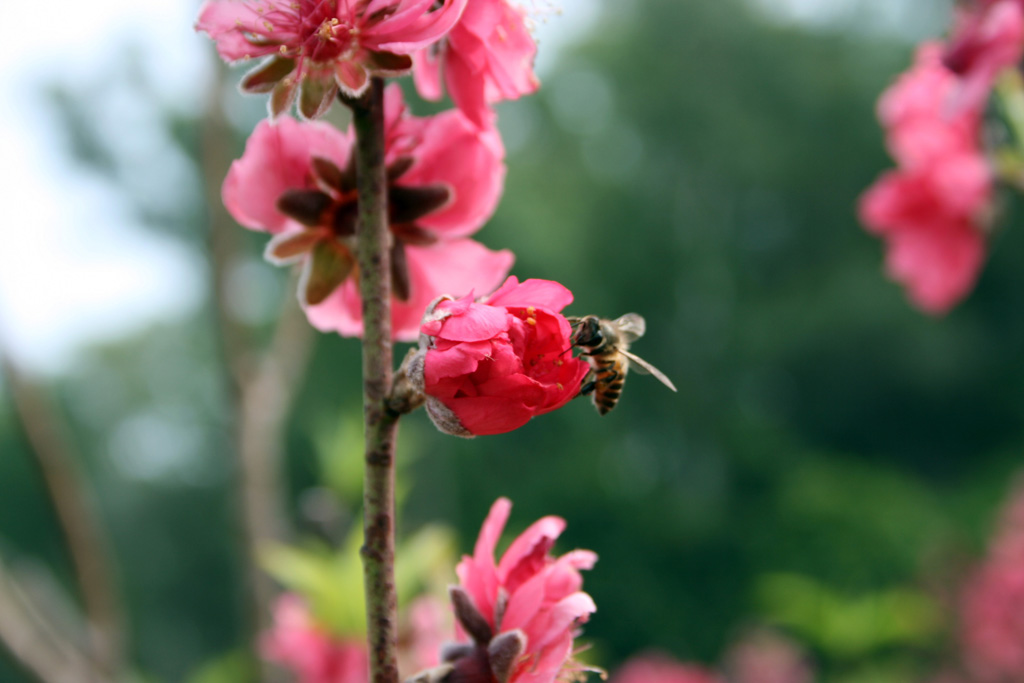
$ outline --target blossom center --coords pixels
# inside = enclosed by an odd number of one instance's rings
[[[316,157],[311,160],[311,172],[306,189],[289,189],[277,199],[277,210],[308,228],[293,239],[282,241],[278,246],[287,252],[271,252],[274,257],[285,259],[307,251],[315,251],[318,245],[328,243],[350,257],[355,251],[355,237],[358,218],[358,195],[355,158],[351,158],[344,171],[328,159]],[[387,168],[388,198],[388,225],[393,238],[391,261],[393,291],[397,300],[408,301],[411,295],[411,282],[405,250],[406,246],[426,246],[438,241],[435,234],[417,224],[419,219],[438,210],[450,201],[451,191],[444,185],[408,186],[397,183],[413,164],[412,157],[400,157]]]

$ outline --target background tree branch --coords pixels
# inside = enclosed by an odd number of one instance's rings
[[[7,378],[11,395],[20,425],[53,507],[70,557],[87,620],[92,654],[99,666],[110,674],[123,670],[128,636],[123,605],[115,585],[116,572],[109,541],[95,506],[90,488],[80,469],[81,458],[74,448],[63,418],[41,388],[29,380],[8,354],[0,350],[0,367]]]

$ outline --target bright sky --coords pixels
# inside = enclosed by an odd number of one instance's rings
[[[55,371],[65,367],[81,344],[117,336],[162,318],[178,316],[199,301],[202,268],[172,241],[159,238],[137,226],[122,199],[98,178],[68,162],[62,137],[39,93],[41,84],[89,82],[109,64],[116,47],[130,41],[151,48],[143,67],[165,86],[167,95],[187,103],[202,87],[204,72],[202,41],[191,34],[192,8],[180,0],[93,0],[84,11],[80,2],[61,0],[44,8],[49,17],[40,17],[41,7],[32,3],[10,3],[3,11],[8,29],[0,46],[0,179],[2,188],[4,249],[0,250],[0,340],[33,369]]]
[[[138,226],[123,198],[101,180],[68,160],[64,140],[42,99],[41,86],[54,83],[88,83],[99,77],[126,44],[143,47],[142,66],[165,100],[183,108],[199,106],[213,51],[209,41],[192,33],[197,4],[179,0],[92,0],[85,10],[79,1],[59,0],[46,4],[47,19],[35,3],[8,3],[4,10],[5,26],[34,28],[6,31],[0,46],[0,182],[2,188],[4,249],[0,250],[0,341],[34,370],[57,372],[74,362],[75,351],[90,343],[117,337],[161,320],[171,320],[192,310],[201,300],[205,277],[202,263],[170,240]],[[584,31],[597,19],[596,0],[532,0],[533,6],[561,6],[561,16],[552,15],[538,25],[541,74],[554,59],[558,47]],[[147,138],[147,104],[127,101],[130,117],[140,125],[107,132],[138,153],[173,163],[174,154],[165,141]],[[779,17],[814,23],[859,0],[749,0]],[[162,173],[184,172],[172,163],[161,164]],[[165,175],[147,182],[171,182]]]

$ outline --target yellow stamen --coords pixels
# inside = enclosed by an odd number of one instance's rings
[[[534,326],[538,323],[537,322],[536,319],[532,317],[528,317],[525,322],[529,325]]]

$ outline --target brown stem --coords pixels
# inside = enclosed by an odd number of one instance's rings
[[[93,655],[98,665],[111,674],[123,670],[126,636],[124,611],[114,584],[115,573],[109,545],[85,479],[79,470],[80,457],[73,447],[63,419],[41,389],[26,378],[10,357],[0,351],[0,366],[7,378],[15,409],[59,523],[74,570],[88,624]]]
[[[53,626],[33,603],[0,559],[0,639],[24,670],[41,683],[112,683],[115,678],[80,651]]]
[[[394,508],[394,455],[398,415],[386,407],[392,381],[390,234],[387,228],[387,193],[384,156],[383,80],[373,77],[367,97],[350,103],[357,140],[356,152],[359,199],[359,224],[357,236],[358,265],[363,309],[363,366],[365,434],[364,543],[361,552],[363,561],[370,663],[370,682],[375,683],[397,683],[397,601],[394,574],[395,519]]]

